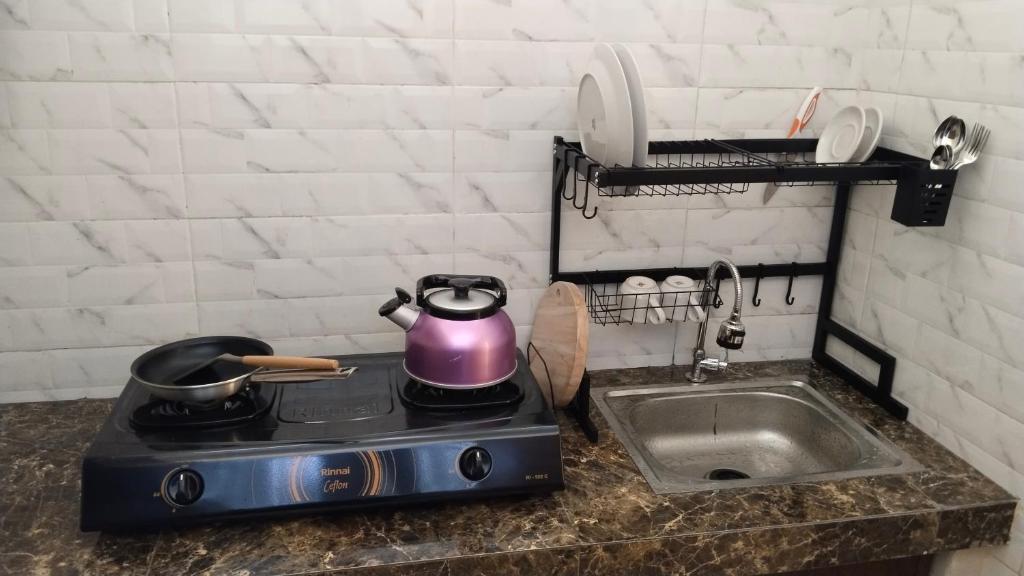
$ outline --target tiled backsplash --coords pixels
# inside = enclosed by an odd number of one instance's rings
[[[1015,336],[1024,329],[1024,194],[1024,68],[1021,64],[1023,6],[1015,0],[650,0],[0,0],[0,402],[117,394],[131,358],[152,345],[200,334],[237,333],[268,339],[281,353],[345,353],[401,349],[402,334],[375,313],[394,285],[409,287],[422,274],[447,271],[493,273],[512,286],[509,310],[525,343],[535,303],[547,282],[551,137],[574,134],[575,87],[595,41],[622,41],[633,50],[645,80],[651,137],[780,136],[809,86],[826,86],[812,133],[842,104],[879,105],[886,115],[885,144],[920,154],[928,153],[932,127],[949,112],[987,123],[994,131],[985,157],[961,175],[948,224],[940,229],[906,229],[888,219],[893,190],[868,186],[854,191],[835,307],[836,317],[899,356],[896,393],[909,404],[915,422],[1019,495],[1024,493],[1024,458],[1013,445],[1023,433],[1024,348]],[[745,195],[722,197],[602,199],[596,220],[586,221],[569,209],[563,224],[563,269],[705,265],[720,255],[745,263],[823,260],[833,197],[829,187],[780,189],[766,208],[756,185]],[[821,278],[798,278],[793,306],[784,305],[785,278],[762,281],[762,306],[744,309],[750,337],[738,360],[807,357],[812,338]],[[593,368],[688,361],[694,326],[593,328],[590,364]],[[1024,552],[1020,537],[998,557],[977,557],[990,569],[1020,573]]]
[[[0,327],[0,401],[116,394],[132,357],[153,344],[200,334],[239,333],[266,339],[284,353],[345,353],[401,349],[403,336],[375,310],[395,285],[409,287],[422,274],[445,271],[493,273],[512,288],[509,310],[525,343],[535,303],[547,282],[551,138],[575,133],[575,87],[596,41],[623,41],[634,51],[645,80],[654,138],[780,133],[809,84],[831,87],[814,124],[818,129],[838,104],[855,101],[864,71],[882,53],[898,53],[908,10],[906,3],[845,8],[779,3],[773,12],[721,0],[658,1],[440,0],[0,0]],[[760,189],[740,198],[606,199],[593,222],[570,211],[564,222],[564,269],[706,264],[722,254],[743,262],[822,259],[832,196],[826,188],[780,191],[767,209],[760,206]],[[742,356],[749,359],[808,356],[819,279],[797,281],[798,304],[750,310],[761,328]],[[674,327],[594,329],[592,367],[672,362],[677,345]],[[830,26],[787,29],[810,16]],[[792,58],[799,66],[775,66]]]
[[[947,222],[942,228],[907,228],[890,220],[893,193],[860,186],[852,194],[833,316],[898,357],[893,393],[910,407],[910,420],[1017,496],[1024,496],[1024,456],[1019,439],[1024,437],[1024,356],[1024,302],[1020,287],[1024,279],[1024,188],[1024,65],[1020,30],[1024,17],[1024,3],[1007,0],[913,0],[896,93],[883,96],[892,100],[892,120],[883,134],[883,144],[918,154],[930,154],[930,133],[949,113],[986,124],[994,132],[980,161],[960,173]],[[975,550],[941,558],[934,573],[959,576],[1024,574],[1024,528],[1019,513],[1010,545],[994,550]],[[839,346],[833,352],[867,375],[878,372],[876,367]]]

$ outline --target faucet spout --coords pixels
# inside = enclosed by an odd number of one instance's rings
[[[741,277],[737,267],[734,263],[727,259],[720,259],[709,265],[706,281],[709,286],[717,277],[718,270],[723,266],[727,268],[734,282],[734,299],[732,315],[738,318],[741,316],[742,302],[742,290]]]
[[[703,319],[698,329],[697,339],[693,353],[693,370],[686,375],[689,380],[696,383],[705,382],[708,378],[703,372],[707,370],[725,370],[728,365],[728,350],[741,349],[745,335],[745,328],[741,320],[742,300],[742,279],[735,264],[726,259],[718,259],[709,267],[705,285],[710,285],[717,277],[718,272],[721,267],[726,267],[732,276],[734,287],[734,302],[729,318],[722,322],[717,333],[716,342],[722,349],[722,357],[717,359],[709,359],[705,353],[704,345],[710,313],[710,301],[706,298],[701,301],[704,311]]]

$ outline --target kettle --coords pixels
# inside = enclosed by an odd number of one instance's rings
[[[416,289],[416,308],[408,306],[413,298],[402,288],[395,288],[396,296],[380,307],[378,313],[406,331],[405,370],[411,378],[431,386],[460,389],[480,388],[497,384],[513,376],[517,368],[515,327],[503,308],[507,301],[507,289],[500,279],[490,276],[436,274],[419,278]]]

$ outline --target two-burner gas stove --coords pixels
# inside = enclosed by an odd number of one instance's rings
[[[270,516],[345,508],[518,493],[547,492],[563,488],[559,433],[555,419],[520,351],[518,371],[510,380],[487,388],[469,391],[440,390],[412,382],[403,371],[401,353],[338,357],[343,366],[358,366],[359,370],[348,379],[284,384],[261,383],[213,408],[188,406],[152,398],[139,383],[129,382],[109,418],[85,456],[82,469],[82,529],[87,531],[150,528],[253,516]]]

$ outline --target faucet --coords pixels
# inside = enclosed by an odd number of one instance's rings
[[[728,349],[741,349],[745,334],[745,328],[741,321],[742,291],[741,278],[737,267],[729,259],[718,259],[708,269],[705,286],[709,286],[716,279],[719,268],[725,266],[732,276],[735,288],[733,308],[729,318],[721,323],[716,339],[717,344],[722,348],[721,358],[707,358],[704,345],[710,314],[711,296],[705,295],[702,299],[701,305],[705,312],[699,327],[693,354],[693,363],[692,370],[686,374],[687,379],[695,383],[706,382],[707,376],[702,372],[706,370],[717,371],[726,369],[728,365]]]

